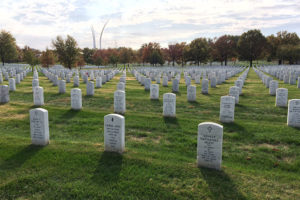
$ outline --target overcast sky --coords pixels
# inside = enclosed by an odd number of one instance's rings
[[[92,48],[93,44],[92,41],[91,26],[93,25],[96,33],[97,47],[99,47],[99,37],[102,27],[107,20],[110,20],[103,35],[102,48],[126,46],[137,49],[144,43],[153,41],[161,43],[162,46],[166,46],[170,43],[184,41],[189,42],[195,38],[200,37],[208,37],[212,38],[225,34],[239,35],[244,32],[250,29],[260,29],[264,35],[276,34],[278,31],[285,30],[292,32],[296,32],[300,37],[300,0],[138,0],[71,0],[67,1],[57,0],[0,0],[0,28],[11,32],[15,37],[19,46],[29,45],[31,47],[43,50],[47,47],[52,48],[51,44],[51,40],[60,35],[64,37],[68,34],[74,37],[77,41],[80,47],[87,47]]]

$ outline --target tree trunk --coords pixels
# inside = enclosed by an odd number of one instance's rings
[[[225,62],[225,66],[227,66],[227,57],[224,62]]]
[[[2,58],[2,64],[4,67],[4,58]]]
[[[252,67],[252,59],[250,59],[250,67]]]
[[[173,59],[172,67],[173,66],[174,68],[174,64],[175,60]]]

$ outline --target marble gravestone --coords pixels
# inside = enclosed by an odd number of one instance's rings
[[[240,80],[236,80],[235,82],[235,86],[239,87],[239,92],[240,96],[242,94],[242,90],[243,84],[242,86],[243,82]]]
[[[275,102],[276,107],[285,107],[287,106],[288,96],[288,89],[284,88],[280,88],[276,89],[276,104]]]
[[[189,85],[187,88],[187,101],[192,102],[196,101],[196,86],[192,85]]]
[[[151,84],[150,89],[150,99],[155,100],[159,99],[159,85],[157,84]]]
[[[165,93],[163,96],[163,116],[166,117],[176,117],[176,95],[172,93]]]
[[[104,150],[108,152],[112,152],[123,153],[125,150],[125,119],[123,116],[116,114],[109,114],[104,117]]]
[[[120,90],[118,90],[114,92],[114,112],[117,113],[121,114],[125,114],[126,108],[125,92]]]
[[[117,90],[125,91],[125,84],[123,82],[119,82],[117,85]]]
[[[21,79],[20,74],[17,74],[16,77],[16,84],[20,84]]]
[[[102,86],[102,78],[98,76],[96,78],[96,88],[101,88]]]
[[[160,84],[160,83],[161,79],[160,81],[161,77],[159,76],[157,76],[156,79],[156,83],[159,84]]]
[[[190,84],[191,86],[191,77],[190,76],[186,76],[185,79],[185,81],[187,88]]]
[[[86,90],[86,95],[89,96],[93,96],[94,94],[94,82],[90,81],[87,81]]]
[[[300,77],[298,77],[297,87],[299,90],[300,86]],[[0,82],[1,84],[1,79]],[[0,76],[0,78],[1,78],[1,77]]]
[[[145,90],[148,91],[150,90],[151,80],[150,78],[145,78],[144,85]]]
[[[199,123],[198,128],[197,150],[197,166],[200,167],[213,168],[211,169],[221,170],[222,156],[223,131],[223,126],[220,125],[215,123],[209,122]]]
[[[215,76],[213,76],[212,78],[211,76],[210,84],[211,88],[216,88],[217,82],[217,80]]]
[[[3,77],[1,72],[0,75],[0,84],[3,83]]]
[[[231,88],[230,86],[229,95],[230,96],[231,96],[235,98],[235,104],[238,104],[239,102],[239,96],[240,88],[236,86],[232,86]]]
[[[58,80],[59,82],[58,78],[57,74],[56,76],[55,74],[53,81],[53,86],[57,86],[58,84]]]
[[[276,90],[278,87],[278,81],[274,80],[272,80],[271,82],[270,80],[269,87],[269,94],[273,96],[277,95],[276,94]]]
[[[66,81],[64,80],[59,80],[59,93],[61,94],[65,94],[66,92]]]
[[[34,105],[36,106],[40,106],[44,105],[44,92],[42,87],[36,86],[38,87],[34,87],[33,90],[33,95]]]
[[[9,94],[9,87],[6,85],[0,85],[0,103],[8,103],[10,99]]]
[[[225,123],[229,123],[234,122],[234,118],[235,102],[235,97],[229,96],[223,96],[221,97],[220,106],[220,121]]]
[[[167,87],[168,85],[168,77],[167,76],[163,76],[163,87]]]
[[[82,109],[82,94],[81,89],[77,88],[73,88],[75,89],[71,89],[71,109],[74,110],[78,110]]]
[[[79,80],[79,76],[74,76],[73,81],[73,86],[75,87],[79,87],[79,83],[80,85]]]
[[[176,77],[174,80],[173,78],[172,85],[172,92],[179,92],[179,81]]]
[[[13,78],[9,78],[9,91],[15,91],[16,90],[16,86],[15,79]]]
[[[48,111],[46,110],[41,108],[37,108],[35,109],[31,109],[30,112],[30,122],[31,136],[32,144],[35,145],[39,145],[44,146],[48,144],[49,144],[49,130]]]
[[[287,124],[288,126],[300,128],[300,99],[291,99],[293,100],[289,100],[288,105],[288,109]]]
[[[203,79],[202,82],[202,91],[201,89],[202,94],[208,94],[208,90],[209,84],[208,86],[209,82],[207,79]]]
[[[38,87],[39,85],[39,80],[37,79],[33,79],[32,82],[32,91],[34,91],[34,87]]]

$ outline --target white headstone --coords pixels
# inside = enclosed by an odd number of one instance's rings
[[[62,94],[66,93],[66,81],[64,80],[59,80],[59,93]]]
[[[208,94],[208,93],[209,84],[208,86],[209,82],[207,79],[203,79],[202,82],[202,91],[201,89],[202,94]]]
[[[300,99],[291,99],[293,100],[289,100],[288,105],[288,113],[287,122],[288,126],[295,127],[300,127]]]
[[[36,86],[38,87],[34,87],[33,89],[33,93],[34,105],[36,106],[40,106],[44,105],[44,92],[42,87]]]
[[[150,99],[159,99],[159,85],[157,84],[151,84],[150,89]]]
[[[176,117],[176,95],[172,93],[165,93],[163,96],[163,116],[166,117]]]
[[[125,91],[125,84],[123,82],[119,82],[117,85],[117,90]]]
[[[79,87],[79,76],[74,76],[73,81],[73,86],[75,87]]]
[[[196,86],[192,85],[189,85],[187,88],[187,99],[189,102],[193,102],[196,101]]]
[[[120,90],[118,90],[114,92],[114,112],[117,113],[121,114],[125,114],[126,108],[125,92]]]
[[[41,145],[43,146],[49,144],[49,130],[48,111],[46,110],[41,108],[37,108],[35,109],[31,109],[30,112],[30,118],[31,136],[32,144],[37,145]]]
[[[176,77],[174,80],[173,78],[172,85],[172,92],[179,92],[179,81]]]
[[[269,94],[273,96],[277,95],[276,94],[276,90],[278,87],[278,81],[274,80],[272,80],[271,82],[270,80],[269,87]]]
[[[222,154],[223,132],[223,126],[220,125],[215,123],[209,122],[203,122],[205,123],[200,123],[198,126],[198,130],[197,151],[197,163],[198,167],[202,167],[211,168],[219,170],[221,169],[222,159]]]
[[[82,94],[81,89],[77,88],[73,88],[75,89],[71,89],[71,109],[76,110],[80,110],[82,107]]]
[[[0,85],[0,103],[8,103],[10,99],[9,94],[9,87],[6,85]]]
[[[223,96],[221,97],[220,108],[220,121],[226,123],[234,122],[234,118],[235,102],[235,98],[231,96]]]
[[[16,86],[15,79],[13,78],[9,78],[9,91],[15,91],[16,90]]]
[[[86,87],[87,96],[93,96],[94,94],[94,82],[90,81],[88,81]]]
[[[276,104],[274,104],[278,107],[285,107],[287,106],[288,96],[288,89],[284,88],[280,88],[276,89]]]
[[[101,88],[102,86],[102,78],[99,76],[97,76],[96,79],[96,88]]]
[[[145,78],[144,87],[146,91],[150,90],[151,80],[150,78]]]
[[[104,117],[104,141],[105,151],[112,152],[123,153],[125,149],[125,119],[123,116],[116,114],[109,114]]]
[[[238,104],[239,102],[239,96],[240,88],[236,86],[232,86],[231,88],[230,86],[229,95],[230,96],[231,96],[235,98],[235,103]]]
[[[163,76],[163,87],[167,87],[168,85],[168,77],[167,76]]]

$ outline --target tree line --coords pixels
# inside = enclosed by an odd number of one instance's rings
[[[300,40],[297,34],[284,31],[279,32],[275,35],[273,34],[266,37],[262,34],[260,30],[255,29],[245,32],[241,36],[230,35],[225,35],[214,38],[207,38],[201,37],[195,39],[189,43],[184,42],[169,44],[167,48],[162,48],[158,42],[151,42],[142,44],[140,48],[136,50],[131,48],[125,47],[101,49],[79,48],[75,39],[68,35],[65,39],[58,35],[52,42],[53,50],[48,49],[41,51],[26,46],[23,48],[17,47],[15,39],[10,32],[2,30],[0,34],[0,57],[3,64],[6,62],[25,62],[31,65],[42,64],[43,67],[48,67],[58,62],[68,68],[84,66],[85,64],[102,65],[111,65],[136,63],[141,65],[150,64],[155,66],[167,64],[172,66],[179,65],[197,65],[218,62],[225,65],[229,62],[242,61],[249,61],[251,67],[254,60],[259,60],[276,61],[280,64],[297,64],[300,60]]]

